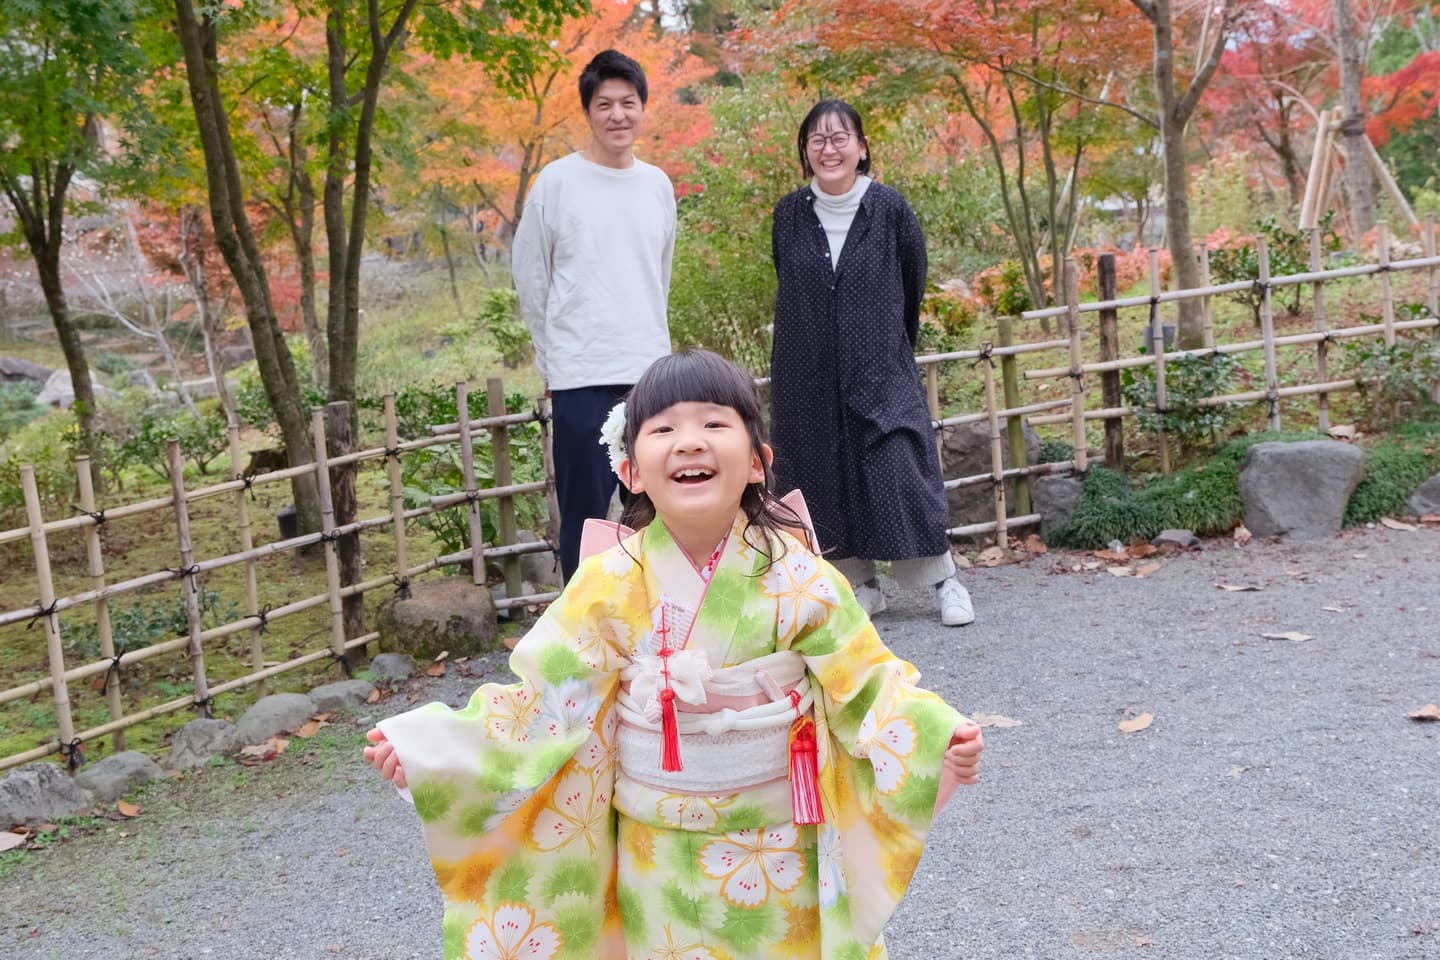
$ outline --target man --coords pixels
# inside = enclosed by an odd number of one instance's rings
[[[541,170],[527,198],[512,249],[512,272],[522,312],[534,343],[536,363],[552,399],[552,429],[560,519],[560,557],[566,581],[576,572],[584,519],[605,516],[618,481],[598,437],[605,418],[653,360],[670,352],[667,306],[676,221],[673,186],[663,171],[634,157],[632,150],[644,119],[649,86],[638,62],[616,51],[606,49],[588,63],[579,80],[580,98],[592,135],[585,149],[554,161]]]

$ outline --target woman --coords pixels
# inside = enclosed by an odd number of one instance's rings
[[[934,586],[942,623],[953,627],[974,621],[969,594],[957,580],[946,532],[948,509],[936,454],[933,429],[913,353],[926,274],[925,240],[913,211],[896,191],[870,179],[870,151],[857,110],[841,100],[816,103],[800,126],[797,143],[802,171],[812,182],[781,199],[774,210],[772,250],[778,281],[771,369],[772,424],[776,471],[782,485],[803,490],[820,544],[850,582],[867,614],[882,612],[887,604],[875,578],[875,560],[888,560],[901,587]]]

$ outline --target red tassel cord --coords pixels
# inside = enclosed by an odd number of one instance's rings
[[[818,748],[815,733],[816,728],[813,720],[807,717],[801,717],[792,724],[789,741],[789,772],[792,788],[792,805],[793,821],[797,824],[818,824],[824,822],[819,785]]]
[[[675,697],[674,691],[668,688],[660,691],[662,735],[662,770],[669,772],[678,772],[684,769],[680,756],[677,717],[674,701]]]

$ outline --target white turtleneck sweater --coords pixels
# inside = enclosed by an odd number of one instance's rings
[[[873,181],[869,176],[859,175],[851,189],[844,194],[836,195],[825,193],[816,179],[812,179],[811,189],[815,197],[814,210],[826,234],[830,251],[830,261],[832,268],[837,264],[849,230],[866,189]]]

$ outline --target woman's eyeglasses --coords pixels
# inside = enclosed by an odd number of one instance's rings
[[[808,150],[818,153],[823,151],[827,142],[838,150],[844,149],[851,141],[854,135],[851,131],[841,130],[828,135],[819,133],[810,135],[806,141]]]

